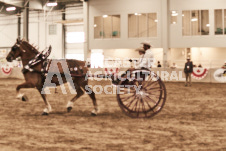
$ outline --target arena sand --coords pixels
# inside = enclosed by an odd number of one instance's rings
[[[226,84],[193,83],[192,87],[184,87],[184,83],[165,83],[168,97],[165,105],[162,111],[151,119],[133,119],[123,114],[118,105],[115,94],[100,94],[96,95],[101,111],[97,117],[90,116],[90,113],[93,108],[92,102],[87,94],[78,99],[74,106],[73,110],[69,113],[66,112],[66,104],[74,95],[70,94],[64,95],[58,86],[58,93],[54,94],[54,89],[51,89],[52,94],[48,95],[48,99],[54,111],[48,116],[40,116],[44,108],[44,104],[37,90],[33,89],[25,89],[20,91],[27,94],[29,101],[23,102],[15,99],[16,93],[15,89],[17,84],[23,83],[23,80],[11,79],[0,79],[0,150],[3,151],[31,151],[42,150],[55,151],[62,150],[66,151],[73,150],[151,150],[155,151],[162,150],[172,151],[191,150],[226,150],[226,98],[225,96]],[[89,81],[92,86],[97,84],[104,86],[111,83],[108,81]]]

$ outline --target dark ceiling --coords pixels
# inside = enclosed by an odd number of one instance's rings
[[[10,15],[17,14],[18,14],[23,11],[26,5],[26,4],[30,4],[28,6],[30,10],[43,10],[45,6],[48,1],[49,0],[0,0],[0,14]],[[61,10],[65,8],[67,6],[65,5],[76,4],[81,4],[81,6],[83,2],[80,0],[57,0],[58,5],[52,8],[54,9],[52,10]],[[6,11],[6,8],[11,6],[15,6],[16,8],[16,10],[14,11]],[[51,9],[52,7],[46,7],[46,9],[47,11]]]

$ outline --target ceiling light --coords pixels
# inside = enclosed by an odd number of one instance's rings
[[[140,16],[142,14],[138,13],[136,13],[134,14]]]
[[[155,21],[154,19],[154,22],[158,22],[157,18]]]
[[[178,13],[172,13],[171,16],[178,16]]]
[[[210,24],[206,24],[207,27],[210,27]]]
[[[194,21],[192,22],[199,20],[196,18],[192,18],[191,21]]]
[[[47,6],[57,6],[57,2],[55,1],[48,1]]]
[[[6,11],[12,11],[16,10],[16,7],[8,7],[7,6]]]
[[[109,16],[107,15],[103,15],[103,18],[107,18]]]

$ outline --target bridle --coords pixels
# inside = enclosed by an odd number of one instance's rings
[[[12,48],[12,50],[9,56],[9,57],[14,58],[16,49],[20,49],[21,50],[20,46],[21,45],[16,43]],[[21,51],[25,52],[27,51],[23,50]]]
[[[18,49],[19,48],[20,50],[20,45],[19,44],[15,44],[12,48],[12,50],[10,54],[9,55],[10,58],[14,58],[16,49]]]

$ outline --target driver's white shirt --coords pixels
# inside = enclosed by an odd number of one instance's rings
[[[147,68],[148,69],[152,67],[154,63],[154,57],[153,52],[149,49],[147,50],[146,50],[145,54],[141,55],[141,56],[138,62],[135,67],[135,69]]]

